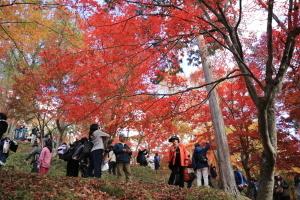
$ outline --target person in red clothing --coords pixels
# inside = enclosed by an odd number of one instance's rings
[[[171,173],[168,182],[169,185],[177,185],[180,187],[184,187],[184,169],[188,166],[189,162],[189,154],[184,145],[180,143],[179,138],[176,136],[172,136],[169,140],[172,144],[172,145],[169,150],[169,167],[171,171]]]
[[[41,152],[39,159],[39,173],[42,175],[47,174],[49,170],[51,162],[52,156],[52,143],[51,139],[49,139],[45,141],[45,145]]]

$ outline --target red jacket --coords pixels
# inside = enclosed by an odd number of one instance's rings
[[[181,166],[185,166],[185,167],[189,165],[189,162],[190,160],[188,156],[189,156],[189,152],[186,149],[183,144],[179,144],[180,154],[180,164]],[[169,162],[170,164],[175,165],[176,155],[176,148],[173,146],[171,146],[169,150]]]

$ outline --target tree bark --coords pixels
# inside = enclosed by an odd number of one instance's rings
[[[207,86],[207,91],[210,92],[209,101],[209,105],[212,117],[213,125],[215,132],[215,136],[217,144],[217,153],[220,169],[220,173],[221,171],[220,177],[222,181],[223,188],[225,191],[235,195],[239,194],[235,181],[232,166],[230,160],[229,145],[228,147],[227,137],[225,132],[225,128],[224,121],[221,110],[219,104],[219,98],[217,92],[212,85]],[[208,50],[204,38],[200,35],[198,38],[199,48],[202,65],[204,72],[205,80],[208,84],[214,81],[213,79],[211,65],[207,59],[209,56]]]
[[[65,130],[65,126],[62,126],[59,119],[56,119],[56,125],[59,133],[59,137],[58,146],[61,145],[62,141],[63,141],[63,137]]]
[[[257,199],[272,200],[273,198],[274,176],[276,159],[277,153],[276,148],[277,150],[277,138],[275,126],[275,116],[274,105],[275,103],[273,99],[269,105],[271,106],[263,105],[257,109],[259,109],[258,116],[258,123],[260,135],[264,149],[262,156],[261,166],[260,173],[260,179],[258,195]]]

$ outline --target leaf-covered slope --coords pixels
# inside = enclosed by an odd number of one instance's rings
[[[195,199],[216,200],[220,199],[229,200],[234,198],[227,194],[219,190],[204,188],[183,189],[165,184],[161,183],[147,183],[140,181],[134,181],[130,183],[124,183],[117,180],[100,180],[94,179],[72,178],[57,176],[43,176],[15,171],[2,169],[0,172],[0,199],[44,199],[42,200],[51,199],[142,199],[140,200],[149,199],[156,199],[161,200],[168,199],[172,200]]]

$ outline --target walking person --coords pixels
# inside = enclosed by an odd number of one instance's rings
[[[47,139],[45,142],[45,145],[40,154],[39,159],[39,173],[42,175],[47,174],[49,170],[51,164],[52,154],[52,141],[51,139]]]
[[[116,156],[116,161],[117,175],[119,178],[125,175],[123,174],[125,173],[126,180],[128,183],[131,179],[131,172],[130,163],[132,152],[127,144],[125,144],[125,136],[124,134],[120,134],[119,136],[119,140],[120,142],[114,145],[113,150]]]
[[[28,160],[31,158],[31,162],[30,163],[32,166],[31,172],[34,173],[38,173],[39,171],[38,167],[40,152],[41,154],[41,148],[39,146],[37,141],[35,141],[32,146],[33,147],[31,151],[28,156],[27,156],[25,160],[27,161]]]
[[[189,160],[188,156],[189,154],[186,149],[184,145],[180,143],[179,138],[176,136],[172,136],[169,140],[172,144],[169,150],[169,168],[171,172],[168,182],[169,185],[177,185],[180,187],[184,187],[184,171],[187,166],[188,166]]]
[[[196,174],[196,182],[197,186],[202,186],[202,179],[203,177],[205,187],[209,187],[209,182],[208,177],[209,173],[208,168],[209,170],[208,160],[206,154],[210,147],[209,143],[206,143],[205,146],[202,147],[198,142],[196,145],[195,143],[195,148],[193,154],[192,160],[192,164]]]
[[[156,173],[157,173],[157,169],[158,171],[160,167],[160,157],[157,152],[154,157],[154,165]]]
[[[93,177],[100,178],[101,176],[101,166],[103,161],[104,147],[103,137],[110,137],[110,135],[100,130],[99,129],[99,125],[97,124],[93,124],[90,126],[89,137],[93,144],[90,155],[90,162],[88,168],[88,175],[89,177]]]

